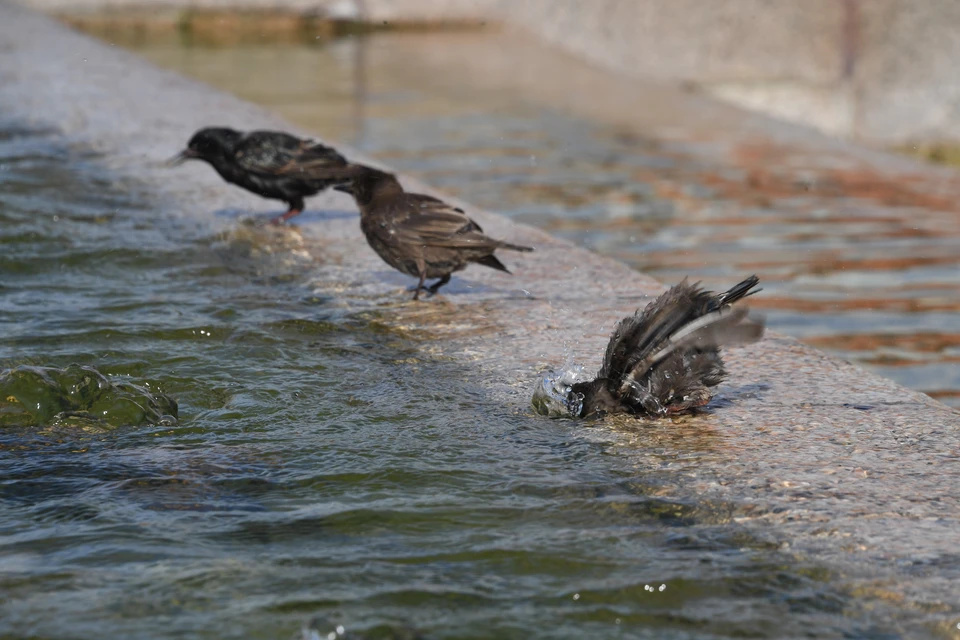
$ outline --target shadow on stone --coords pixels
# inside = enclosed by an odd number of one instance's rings
[[[286,211],[281,210],[252,214],[246,210],[228,208],[214,211],[213,215],[217,218],[224,218],[234,220],[243,225],[256,227],[269,225],[272,220]],[[348,210],[308,209],[285,224],[276,226],[283,228],[295,227],[302,222],[323,222],[355,218],[359,217],[358,212]]]

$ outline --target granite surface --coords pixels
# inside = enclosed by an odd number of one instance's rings
[[[758,344],[728,352],[730,376],[706,415],[652,423],[613,419],[597,426],[557,420],[556,429],[584,431],[609,444],[611,451],[634,460],[638,471],[656,470],[680,478],[675,497],[710,506],[708,517],[736,524],[790,556],[817,561],[864,602],[882,604],[890,624],[949,636],[960,622],[958,534],[960,523],[960,415],[937,402],[780,335],[770,335]],[[535,420],[528,403],[539,372],[574,358],[595,369],[613,323],[664,287],[633,270],[491,213],[468,208],[489,234],[536,246],[536,253],[503,255],[515,276],[474,268],[456,276],[444,295],[416,305],[407,300],[409,279],[388,269],[365,245],[351,200],[333,192],[313,199],[298,228],[260,232],[257,241],[312,263],[309,289],[350,313],[367,313],[420,341],[425,354],[468,364],[477,372],[464,382],[486,402],[503,403]],[[236,219],[211,212],[229,210],[265,211],[263,200],[222,184],[212,171],[177,171],[175,181],[163,164],[198,127],[215,123],[244,128],[293,128],[269,112],[179,76],[159,70],[133,56],[77,34],[26,9],[0,4],[0,102],[5,116],[35,126],[57,128],[74,146],[99,152],[122,186],[155,203],[159,215],[221,231],[236,232]],[[783,158],[826,166],[869,166],[873,181],[884,182],[900,171],[932,185],[946,174],[894,157],[827,140],[809,132],[739,113],[681,91],[652,92],[648,124],[721,159],[740,134],[766,143]],[[409,188],[430,189],[404,177]]]

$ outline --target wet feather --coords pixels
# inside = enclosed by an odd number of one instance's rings
[[[721,294],[702,290],[698,284],[690,284],[686,279],[663,294],[641,311],[623,319],[618,323],[607,346],[602,367],[593,381],[572,384],[567,404],[580,416],[626,413],[655,417],[683,412],[706,404],[711,396],[710,389],[722,381],[726,373],[720,353],[722,347],[749,343],[761,339],[764,329],[762,320],[751,319],[745,306],[730,306],[757,291],[758,277],[752,276]]]

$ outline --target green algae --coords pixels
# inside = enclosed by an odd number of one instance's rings
[[[106,431],[122,426],[157,425],[173,425],[177,423],[178,406],[173,398],[140,385],[125,381],[113,381],[92,367],[73,364],[62,369],[25,365],[0,372],[0,427],[51,426]]]
[[[950,166],[960,166],[960,144],[945,142],[930,142],[932,143],[912,144],[903,145],[892,148],[895,152],[916,157],[935,164]]]

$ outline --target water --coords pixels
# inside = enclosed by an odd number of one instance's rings
[[[171,40],[128,44],[150,60],[262,104],[333,141],[348,141],[395,167],[474,204],[536,226],[627,263],[668,283],[688,276],[720,289],[753,272],[761,277],[765,291],[751,305],[767,312],[770,326],[956,406],[960,406],[960,368],[956,367],[960,326],[960,231],[949,203],[939,203],[899,185],[880,186],[862,178],[836,184],[831,176],[814,176],[812,184],[784,183],[765,173],[765,159],[753,167],[711,166],[645,137],[635,129],[603,122],[577,111],[573,100],[564,101],[564,84],[576,73],[596,79],[597,73],[505,34],[380,35],[369,39],[363,54],[363,75],[358,86],[356,41],[342,40],[325,47],[304,44],[189,47]],[[621,105],[629,115],[644,105]],[[598,89],[596,100],[615,100]]]
[[[661,463],[641,466],[600,431],[562,420],[546,420],[487,396],[475,373],[447,360],[432,360],[417,341],[378,322],[376,314],[308,294],[309,261],[302,258],[296,230],[259,230],[239,224],[219,233],[175,214],[134,183],[116,181],[91,153],[69,147],[55,133],[0,126],[0,243],[3,247],[0,298],[0,365],[91,366],[118,382],[131,382],[177,398],[178,423],[121,427],[105,432],[69,428],[5,427],[0,435],[0,638],[293,638],[317,614],[371,638],[408,637],[484,639],[780,637],[799,635],[881,637],[896,609],[873,611],[843,585],[843,577],[807,559],[784,554],[776,542],[749,536],[733,522],[741,507],[704,501],[687,490],[685,478],[711,447],[709,434],[659,435],[672,445],[643,454]]]

